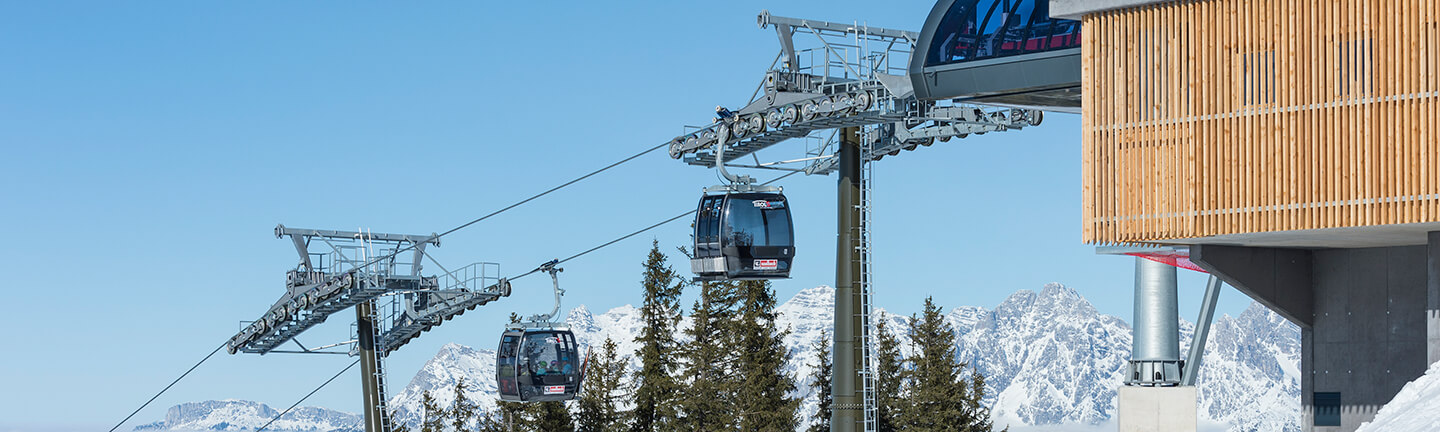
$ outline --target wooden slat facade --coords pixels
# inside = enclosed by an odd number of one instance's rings
[[[1083,18],[1083,239],[1088,243],[1110,244],[1156,242],[1228,234],[1440,221],[1440,146],[1437,139],[1440,95],[1440,0],[1205,0],[1171,2],[1131,9],[1091,14]]]

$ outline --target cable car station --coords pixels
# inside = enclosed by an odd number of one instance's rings
[[[756,65],[759,83],[751,97],[717,108],[714,121],[655,142],[681,164],[716,170],[727,183],[703,188],[694,214],[692,271],[697,280],[760,280],[789,278],[795,253],[823,253],[820,245],[795,245],[790,200],[780,189],[729,168],[838,176],[832,431],[875,430],[878,416],[871,342],[871,164],[884,158],[980,133],[1015,131],[1041,124],[1045,111],[1080,114],[1082,121],[1082,236],[1097,252],[1136,259],[1135,346],[1117,411],[1120,430],[1195,430],[1195,384],[1206,335],[1223,282],[1301,326],[1303,429],[1309,431],[1353,431],[1440,356],[1440,142],[1436,137],[1440,81],[1434,54],[1440,47],[1435,2],[1408,0],[1380,4],[1358,0],[1263,2],[1231,0],[939,0],[916,32],[759,13],[757,25],[777,35],[778,52],[770,66]],[[342,353],[361,358],[367,432],[391,430],[385,403],[383,357],[437,324],[511,294],[510,281],[534,273],[549,273],[556,293],[554,310],[510,325],[497,340],[496,378],[503,401],[573,400],[584,382],[586,359],[570,330],[555,322],[561,299],[559,259],[507,280],[492,262],[447,269],[425,252],[443,236],[278,228],[275,236],[290,239],[300,258],[276,303],[228,341],[228,353]],[[1195,331],[1199,340],[1185,359],[1179,355],[1176,267],[1211,274]],[[349,341],[314,347],[301,345],[296,336],[350,306],[356,307],[355,336]],[[426,277],[421,264],[428,259],[440,272]]]

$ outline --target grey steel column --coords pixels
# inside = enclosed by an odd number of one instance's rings
[[[1191,348],[1182,373],[1182,386],[1194,386],[1198,375],[1199,368],[1203,361],[1204,350],[1212,322],[1215,309],[1222,283],[1218,277],[1211,275],[1208,280],[1206,291],[1202,300],[1201,310],[1196,322],[1195,331],[1192,338]]]
[[[840,135],[837,207],[836,290],[835,298],[832,388],[831,432],[849,432],[862,429],[863,415],[863,401],[861,391],[861,372],[863,323],[861,316],[861,291],[858,285],[861,278],[859,262],[860,196],[861,161],[859,127],[843,128]]]
[[[383,424],[383,413],[381,413],[380,394],[376,378],[377,366],[375,344],[374,299],[356,304],[356,315],[358,343],[358,350],[360,358],[363,401],[362,407],[366,432],[387,432]]]
[[[1171,386],[1181,384],[1181,363],[1179,349],[1177,277],[1175,267],[1162,263],[1136,257],[1135,273],[1134,316],[1132,358],[1128,366],[1126,385],[1150,385]]]

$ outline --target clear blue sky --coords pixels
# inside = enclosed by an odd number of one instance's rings
[[[172,2],[6,2],[0,5],[0,226],[9,245],[0,250],[8,312],[0,316],[0,431],[105,430],[277,299],[296,255],[270,232],[275,225],[421,234],[442,231],[680,134],[682,125],[708,122],[715,104],[738,106],[749,96],[778,49],[773,32],[754,26],[761,8],[782,15],[919,30],[931,2],[653,2],[618,7],[610,3],[430,2],[417,7],[323,2],[221,4]],[[1042,127],[942,143],[876,164],[875,261],[878,304],[908,315],[930,294],[943,306],[993,306],[1015,291],[1058,281],[1076,288],[1103,312],[1130,318],[1131,260],[1098,255],[1080,241],[1079,118],[1053,113]],[[516,274],[693,208],[701,187],[716,183],[714,172],[684,165],[658,152],[446,238],[434,255],[452,268],[474,261],[499,262],[505,274]],[[351,361],[341,356],[229,355],[221,353],[122,428],[162,419],[167,407],[186,401],[239,398],[285,407]],[[639,300],[640,264],[653,238],[669,253],[689,240],[683,220],[569,263],[563,276],[567,307],[584,303],[597,312]],[[796,176],[784,182],[797,218],[799,256],[794,278],[774,284],[784,299],[807,287],[833,283],[834,179]],[[548,287],[540,277],[520,281],[516,295],[435,329],[390,357],[391,376],[396,390],[445,342],[490,347],[506,315],[548,310]],[[358,382],[353,371],[306,403],[358,412]],[[300,338],[310,345],[337,341],[348,335],[348,312]],[[1182,278],[1182,316],[1192,320],[1204,279],[1191,273]],[[1221,311],[1235,314],[1249,301],[1227,289]],[[767,153],[776,158],[799,156],[804,147],[796,142]]]

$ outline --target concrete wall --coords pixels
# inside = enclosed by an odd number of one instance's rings
[[[1427,338],[1428,363],[1432,364],[1440,360],[1440,232],[1429,232],[1428,237],[1428,270],[1427,285],[1428,289],[1427,316],[1428,340]]]
[[[1440,296],[1440,237],[1432,233],[1430,245],[1318,250],[1310,251],[1220,246],[1192,246],[1192,261],[1302,326],[1302,402],[1304,409],[1303,429],[1319,432],[1353,431],[1363,422],[1373,419],[1375,411],[1390,400],[1408,382],[1422,375],[1440,348],[1435,308]],[[1341,392],[1342,414],[1340,427],[1313,427],[1313,394],[1317,392]],[[1297,275],[1303,269],[1309,277]]]
[[[1315,431],[1352,431],[1362,422],[1373,419],[1375,411],[1394,397],[1406,383],[1422,375],[1427,367],[1425,309],[1428,299],[1428,246],[1401,246],[1403,247],[1322,250],[1313,252],[1314,286],[1314,325],[1303,331],[1310,343],[1302,345],[1302,399],[1308,410],[1314,392],[1340,392],[1342,400],[1342,427],[1315,427]]]

